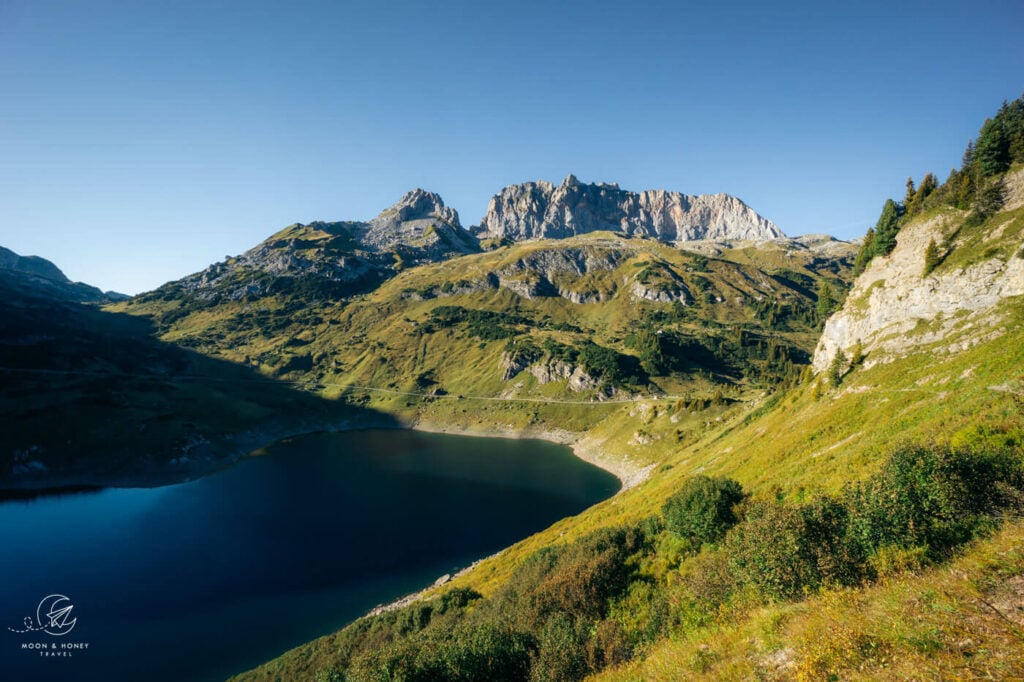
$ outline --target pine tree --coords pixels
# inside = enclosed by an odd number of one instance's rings
[[[975,210],[982,218],[986,218],[996,213],[1002,207],[1005,200],[1005,185],[1003,177],[999,177],[986,181],[981,189],[976,193],[975,206]]]
[[[916,192],[914,182],[912,177],[908,177],[906,183],[906,191],[904,201],[904,206],[910,206],[914,199]]]
[[[1010,164],[1009,143],[998,116],[996,120],[987,119],[980,132],[975,149],[975,157],[980,173],[984,176],[995,175],[1006,171]]]
[[[975,148],[973,139],[970,139],[962,157],[961,172],[969,172],[972,170],[974,163]]]
[[[925,251],[924,262],[924,269],[923,276],[927,277],[935,268],[939,264],[940,260],[939,251],[934,239],[931,239]]]
[[[960,174],[956,168],[952,168],[946,180],[939,188],[938,193],[945,204],[955,207],[957,202],[957,196],[959,192]]]
[[[837,300],[831,286],[828,281],[824,279],[820,281],[816,309],[818,320],[823,321],[832,313],[836,306]]]
[[[814,382],[812,390],[812,397],[815,401],[819,400],[822,396],[822,390],[821,381],[820,379]]]
[[[922,196],[922,200],[925,199],[933,193],[939,187],[936,176],[930,172],[925,175],[919,188],[917,194]]]
[[[864,270],[868,262],[872,259],[875,254],[875,247],[874,240],[875,236],[874,227],[868,229],[861,246],[855,259],[853,274],[858,275]]]
[[[829,381],[833,388],[838,387],[845,373],[847,359],[841,348],[837,350],[836,354],[829,368],[828,373]]]
[[[861,340],[857,339],[852,351],[851,361],[851,367],[856,367],[861,365],[864,361],[865,357]]]
[[[961,172],[955,200],[955,204],[959,209],[966,210],[970,208],[974,200],[976,183],[974,179],[974,175],[970,168]]]
[[[903,214],[903,207],[891,199],[887,199],[875,229],[874,241],[875,245],[875,255],[888,255],[896,245],[896,236],[899,230],[901,218]]]

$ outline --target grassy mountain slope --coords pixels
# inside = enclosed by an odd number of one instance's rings
[[[979,221],[964,210],[941,208],[925,211],[903,226],[894,250],[871,264],[838,315],[878,320],[863,356],[784,391],[757,394],[749,383],[741,401],[658,400],[655,395],[629,404],[608,404],[580,445],[658,466],[646,481],[573,518],[567,519],[489,559],[417,605],[367,620],[292,651],[239,679],[343,679],[372,679],[390,665],[397,680],[429,668],[442,677],[495,665],[526,665],[535,679],[577,679],[602,668],[606,679],[900,679],[926,671],[972,679],[1013,679],[1024,674],[1024,616],[1020,472],[1024,425],[1024,298],[1008,287],[971,311],[926,306],[913,323],[889,327],[884,315],[871,315],[881,271],[914,261],[922,267],[904,271],[902,286],[942,292],[941,278],[973,282],[974,267],[1012,275],[1021,260],[1020,192],[1012,190],[1002,208]],[[818,553],[817,569],[792,579],[806,597],[771,596],[741,564],[745,532],[767,547],[817,526],[785,526],[810,513],[816,524],[883,524],[904,509],[898,504],[866,522],[858,494],[893,484],[893,495],[938,495],[918,523],[975,519],[972,530],[940,540],[893,534],[855,561]],[[741,510],[741,521],[721,544],[697,545],[663,527],[663,504],[698,474],[732,477],[752,496]],[[953,497],[973,479],[934,477],[892,482],[909,445],[924,444],[927,452],[952,453],[973,467],[989,456],[1003,457],[1018,483],[995,477],[966,501],[982,505],[1006,491],[1007,503],[981,515],[940,511]],[[820,546],[851,552],[849,535],[825,535],[823,540],[767,560],[784,562]],[[948,246],[942,263],[926,274],[923,251],[931,238]],[[569,616],[557,619],[544,600],[577,590],[592,596],[558,607]],[[795,535],[759,536],[756,530],[783,532],[761,519],[773,519]],[[812,516],[835,508],[833,522]],[[1007,176],[1011,188],[1019,184],[1019,168]],[[857,567],[857,575],[842,574],[843,566]]]
[[[816,340],[816,289],[824,277],[840,289],[852,263],[853,247],[837,242],[829,254],[794,243],[721,250],[716,258],[676,249],[654,241],[600,233],[571,239],[527,242],[403,271],[368,294],[340,301],[324,298],[311,303],[288,294],[206,299],[186,293],[176,283],[118,306],[115,310],[151,317],[162,339],[216,357],[248,365],[265,375],[300,382],[327,398],[345,396],[365,405],[421,421],[480,428],[585,430],[602,421],[612,408],[589,404],[638,396],[682,395],[725,404],[740,396],[796,379]]]

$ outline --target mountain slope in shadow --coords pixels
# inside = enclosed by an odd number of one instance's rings
[[[275,381],[241,365],[215,359],[154,339],[148,319],[103,311],[97,307],[47,295],[10,277],[0,279],[0,410],[6,425],[0,433],[0,489],[13,490],[75,485],[159,485],[185,480],[207,473],[267,443],[289,435],[323,429],[397,425],[393,418],[365,409],[323,399],[286,382]]]

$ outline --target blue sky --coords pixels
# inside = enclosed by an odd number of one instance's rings
[[[147,290],[248,248],[287,224],[322,219],[368,219],[416,185],[438,192],[468,226],[480,220],[490,196],[507,184],[536,179],[558,181],[571,171],[584,181],[611,181],[629,189],[663,188],[691,193],[729,192],[741,198],[791,235],[824,231],[846,239],[862,235],[888,196],[901,197],[906,177],[934,170],[943,180],[987,115],[1024,92],[1024,4],[1018,0],[957,2],[438,2],[263,2],[181,1],[67,2],[0,0],[0,245],[53,260],[74,279],[129,293]]]

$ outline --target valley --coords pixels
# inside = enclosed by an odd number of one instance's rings
[[[7,326],[0,344],[5,411],[16,425],[2,436],[2,485],[12,496],[36,488],[168,483],[202,475],[235,461],[257,445],[295,433],[382,427],[558,440],[627,483],[621,492],[512,545],[405,607],[362,619],[267,662],[235,679],[899,679],[925,671],[963,670],[966,679],[1012,679],[1024,673],[1021,524],[1024,495],[1024,101],[1016,100],[982,128],[977,146],[940,186],[933,175],[899,202],[888,200],[874,229],[854,243],[823,236],[788,237],[732,196],[625,191],[607,184],[528,182],[498,191],[481,223],[468,229],[438,195],[417,188],[369,221],[294,223],[242,254],[130,299],[81,300],[44,290],[21,274],[5,274]]]

